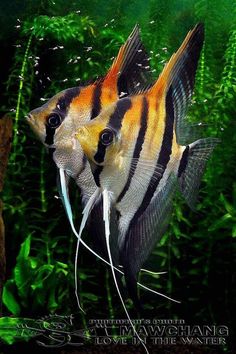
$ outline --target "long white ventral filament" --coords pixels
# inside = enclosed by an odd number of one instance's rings
[[[79,245],[82,231],[78,234],[74,226],[73,220],[73,216],[71,206],[69,199],[66,182],[65,175],[65,170],[61,168],[60,167],[59,172],[60,180],[62,196],[63,198],[63,202],[69,222],[73,232],[77,237],[77,242],[75,260],[75,266],[74,270],[75,276],[75,294],[78,306],[80,310],[84,313],[85,313],[80,303],[79,297],[78,294],[78,278],[77,269],[78,257]]]
[[[110,250],[110,245],[109,241],[110,237],[110,199],[109,192],[105,189],[102,194],[103,194],[103,218],[105,225],[105,233],[107,250],[109,258],[112,273],[115,285],[119,296],[123,307],[127,317],[132,327],[134,332],[138,338],[145,349],[147,354],[149,354],[149,352],[143,340],[138,334],[133,324],[128,312],[121,294],[120,291],[117,281],[116,276],[114,269],[112,258]]]
[[[75,293],[78,305],[80,309],[84,312],[84,311],[80,305],[80,302],[78,294],[78,270],[77,272],[78,266],[78,259],[79,247],[81,239],[81,236],[85,226],[90,213],[96,201],[100,194],[100,190],[98,187],[92,196],[91,196],[86,205],[83,211],[83,215],[79,231],[79,235],[78,235],[76,248],[75,261],[75,270],[74,268],[75,276]]]
[[[61,186],[63,203],[66,213],[68,219],[72,230],[75,236],[78,238],[75,263],[77,264],[78,260],[78,256],[79,246],[80,243],[90,252],[99,259],[103,262],[107,264],[109,266],[111,266],[111,264],[97,253],[84,242],[77,232],[74,225],[73,220],[73,215],[69,199],[65,178],[65,170],[61,169],[59,169],[60,182]],[[179,301],[171,298],[166,295],[161,293],[146,286],[139,282],[138,281],[138,286],[142,288],[159,296],[161,296],[169,300],[178,303],[182,303]],[[113,268],[118,272],[122,274],[124,274],[125,273],[118,268],[116,267]],[[76,296],[78,302],[77,290],[78,290],[77,282],[76,281],[75,288]],[[77,270],[75,270],[76,276],[76,280],[77,278]]]

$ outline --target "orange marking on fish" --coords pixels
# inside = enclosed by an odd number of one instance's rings
[[[140,121],[142,105],[142,96],[137,96],[132,98],[132,108],[126,112],[122,121],[121,133],[122,137],[122,145],[124,149],[126,149],[126,145],[130,145],[130,141],[132,141],[135,143],[138,136],[138,134],[140,127],[141,122]]]
[[[107,106],[113,102],[119,99],[118,95],[117,84],[117,79],[115,82],[115,87],[109,87],[103,84],[102,86],[101,99],[101,104],[102,108],[106,107]]]
[[[185,39],[180,47],[177,52],[173,54],[168,62],[165,66],[157,81],[156,82],[150,90],[149,93],[150,96],[160,95],[164,94],[169,87],[174,74],[175,74],[175,66],[179,59],[183,54],[184,50],[185,50],[191,36],[194,33],[195,29],[193,29],[193,30],[189,32],[185,38]]]
[[[94,90],[96,87],[95,83],[86,87],[82,88],[79,95],[73,99],[71,105],[75,105],[77,106],[84,105],[87,110],[87,107],[91,107],[93,94]]]

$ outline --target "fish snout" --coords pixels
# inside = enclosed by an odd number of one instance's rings
[[[28,123],[32,123],[31,124],[37,120],[38,120],[38,118],[40,114],[41,111],[40,108],[37,108],[31,111],[26,115],[26,121],[27,119]]]
[[[29,122],[33,120],[33,115],[30,113],[28,113],[25,117],[28,122]]]
[[[34,111],[32,111],[25,116],[26,121],[30,126],[33,130],[34,129],[36,124],[35,117],[32,113]]]

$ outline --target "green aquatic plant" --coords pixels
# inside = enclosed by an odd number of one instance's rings
[[[3,293],[3,302],[8,309],[16,316],[22,315],[29,305],[30,300],[32,312],[37,311],[48,313],[51,313],[58,309],[59,304],[68,301],[68,273],[70,270],[68,264],[55,260],[52,251],[52,240],[45,239],[45,235],[41,242],[41,255],[33,256],[35,250],[32,246],[31,241],[32,237],[30,234],[22,244],[16,260],[16,264],[13,273],[13,277],[6,282]],[[59,245],[58,241],[54,239],[53,242]],[[58,287],[59,283],[64,286]]]
[[[32,34],[31,34],[28,39],[28,40],[25,51],[19,77],[20,81],[19,86],[17,99],[15,116],[14,119],[13,140],[13,152],[11,155],[11,160],[10,162],[14,164],[15,163],[16,153],[17,155],[16,150],[18,147],[18,139],[19,131],[18,133],[19,120],[22,102],[21,103],[22,99],[23,88],[25,77],[26,71],[26,67],[28,60],[29,53],[32,40]]]
[[[88,17],[80,16],[75,13],[71,13],[64,16],[52,16],[54,17],[44,15],[38,16],[31,21],[28,21],[24,23],[22,34],[27,34],[33,31],[35,38],[42,38],[46,37],[49,41],[51,39],[59,41],[66,41],[75,40],[78,42],[85,43],[85,34],[90,32],[93,36],[95,23]]]
[[[16,342],[16,341],[29,340],[32,335],[32,331],[28,330],[27,332],[27,330],[23,328],[21,319],[17,318],[7,317],[3,317],[1,318],[0,319],[0,338],[1,342],[10,345]]]
[[[219,89],[216,95],[218,99],[218,103],[224,108],[228,110],[234,108],[232,106],[236,92],[236,30],[232,30],[229,36],[228,42],[226,50],[224,57],[225,63],[220,84]]]
[[[59,311],[65,311],[63,303],[68,303],[67,311],[72,311],[75,305],[69,301],[73,292],[73,258],[75,242],[68,227],[64,227],[65,217],[60,201],[53,197],[57,196],[56,185],[56,179],[45,148],[35,144],[33,135],[24,121],[24,116],[30,111],[31,107],[29,102],[30,98],[36,101],[34,93],[41,79],[37,78],[40,73],[40,53],[46,45],[48,51],[55,46],[54,41],[57,41],[57,47],[66,46],[62,51],[65,63],[78,56],[79,51],[87,53],[87,42],[95,41],[94,23],[87,18],[73,14],[63,17],[57,16],[52,18],[48,16],[40,16],[22,23],[19,43],[17,47],[16,58],[7,83],[7,94],[10,106],[16,105],[14,124],[15,137],[13,141],[13,151],[10,162],[8,172],[9,179],[4,192],[5,216],[7,220],[17,219],[17,223],[13,223],[9,230],[17,241],[18,247],[11,246],[17,260],[12,275],[5,284],[3,301],[7,309],[15,315]],[[99,34],[99,38],[103,44],[99,46],[106,49],[106,54],[109,58],[108,67],[112,53],[114,55],[119,47],[116,42],[122,43],[124,37],[109,28],[102,30]],[[90,282],[90,270],[85,270],[82,265],[80,269],[80,287],[81,301],[87,306],[90,301],[96,302],[98,298],[94,293],[87,290],[82,284],[83,280]],[[83,66],[75,65],[82,80],[92,75],[98,65],[97,57],[102,57],[98,49],[92,59],[87,62],[91,72],[83,70]],[[54,81],[45,89],[44,96],[50,96],[62,89],[62,81]],[[11,97],[10,93],[15,89],[15,79],[20,76],[20,83],[16,94]],[[66,65],[64,72],[65,76],[69,75],[72,66]],[[24,187],[26,198],[21,193],[23,180],[26,183]],[[61,73],[60,67],[55,70],[53,65],[53,73]],[[62,251],[64,242],[67,244],[64,252]],[[85,324],[84,314],[81,314],[83,323]],[[75,78],[71,73],[71,79],[75,82]],[[29,308],[28,303],[31,303],[30,312],[27,312]],[[106,72],[103,67],[99,73]],[[18,251],[20,240],[22,248]],[[24,257],[25,251],[28,256]],[[44,37],[44,41],[39,40]],[[22,175],[22,179],[17,178]],[[27,165],[31,166],[30,170]]]

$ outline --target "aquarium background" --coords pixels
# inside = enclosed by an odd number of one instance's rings
[[[38,142],[26,123],[25,116],[29,111],[43,104],[49,98],[61,90],[79,85],[83,81],[105,74],[120,46],[126,39],[136,23],[140,24],[143,42],[150,53],[154,79],[158,76],[165,63],[181,43],[188,31],[199,21],[205,24],[205,43],[199,63],[193,101],[188,113],[189,119],[194,125],[198,124],[202,136],[220,137],[221,142],[212,155],[201,183],[197,212],[191,211],[181,196],[176,196],[170,227],[156,247],[145,267],[154,271],[167,271],[162,275],[140,274],[140,281],[158,291],[182,302],[177,304],[147,292],[139,290],[145,309],[144,318],[168,318],[185,319],[189,324],[226,325],[230,330],[227,346],[214,348],[214,353],[234,352],[236,285],[235,273],[236,265],[236,179],[236,132],[235,120],[236,90],[236,3],[230,0],[140,0],[82,1],[42,0],[8,1],[2,0],[0,4],[0,59],[1,89],[0,108],[2,117],[6,114],[13,118],[13,139],[3,191],[1,195],[4,205],[6,266],[5,281],[2,298],[2,317],[0,321],[1,338],[6,349],[20,346],[23,339],[12,330],[1,330],[7,322],[13,324],[25,318],[37,319],[54,314],[63,315],[74,314],[79,328],[86,328],[90,318],[126,318],[117,295],[109,269],[81,247],[79,261],[79,288],[80,298],[86,314],[78,311],[74,291],[74,260],[76,240],[71,231],[58,195],[54,165],[44,147]],[[72,201],[77,228],[80,224],[81,210],[79,194],[72,182]],[[131,315],[137,317],[131,302],[127,302]],[[92,246],[92,236],[85,233],[84,238]],[[112,353],[112,349],[107,349],[107,353]]]

